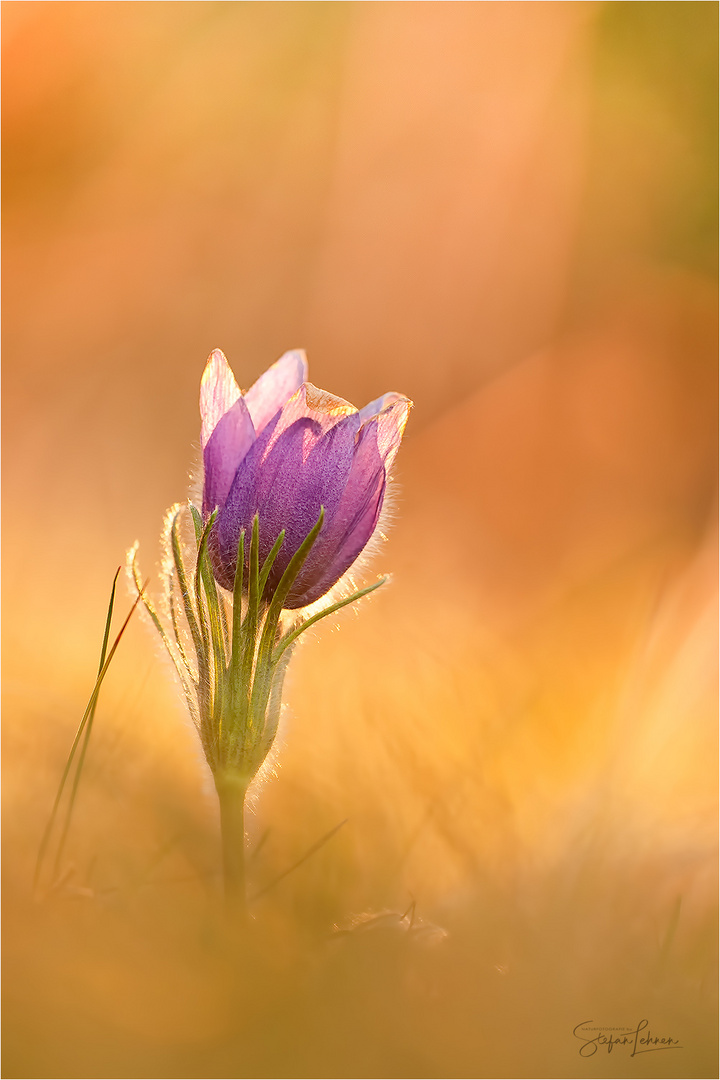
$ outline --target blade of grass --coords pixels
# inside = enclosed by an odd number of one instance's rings
[[[310,858],[323,846],[350,820],[346,818],[335,826],[325,834],[303,854],[301,858],[273,879],[261,889],[252,895],[249,899],[250,904],[254,902],[266,894]]]
[[[70,825],[78,789],[83,769],[93,725],[96,709],[97,700],[89,713],[74,778],[63,827],[54,862],[53,871],[53,878],[57,875]],[[114,576],[111,592],[104,632],[98,671],[99,676],[105,661],[114,606],[117,582],[121,570],[120,566]]]
[[[94,687],[74,739],[64,770],[48,823],[43,834],[39,847],[32,887],[36,890],[45,855],[62,796],[79,743],[88,722],[89,717],[94,714],[102,684],[123,635],[138,604],[143,596],[144,591],[147,586],[147,582],[142,587],[100,668]],[[109,609],[107,625],[109,634],[109,623],[112,613]]]

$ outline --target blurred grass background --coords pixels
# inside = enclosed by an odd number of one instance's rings
[[[9,3],[2,4],[3,84],[4,726],[4,1075],[8,1077],[461,1076],[716,1076],[717,587],[716,580],[717,4],[701,2],[263,3]],[[300,649],[286,685],[288,708],[276,773],[259,792],[250,829],[252,888],[261,890],[339,822],[347,822],[320,850],[257,902],[255,939],[234,953],[220,933],[218,815],[200,751],[151,635],[138,619],[122,644],[102,697],[61,880],[41,903],[30,893],[34,859],[70,743],[93,682],[111,576],[136,537],[145,571],[155,572],[163,510],[186,495],[188,469],[198,463],[198,381],[209,350],[221,346],[245,388],[288,347],[306,347],[313,381],[359,405],[390,389],[416,401],[396,471],[396,520],[375,569],[394,573],[393,584]],[[582,1021],[630,1028],[647,1016],[654,1033],[680,1039],[684,1049],[629,1059],[623,1050],[582,1060],[571,1030]],[[362,913],[404,912],[413,900],[417,918],[447,931],[443,939],[386,927],[332,939],[331,930]]]

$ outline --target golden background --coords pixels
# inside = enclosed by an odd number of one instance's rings
[[[8,1077],[467,1076],[711,1076],[716,1074],[716,302],[717,4],[689,2],[3,3],[4,786],[4,1075]],[[222,347],[244,389],[287,348],[306,348],[313,382],[360,405],[392,389],[416,402],[396,468],[393,527],[370,572],[391,571],[393,583],[322,629],[296,655],[286,685],[287,712],[275,774],[259,791],[249,829],[252,890],[262,890],[340,822],[339,831],[254,904],[256,935],[239,955],[225,948],[220,927],[218,821],[211,784],[181,700],[149,629],[134,618],[104,686],[61,874],[32,896],[34,860],[71,742],[93,684],[112,574],[134,539],[155,582],[164,508],[183,499],[199,456],[198,381],[210,349]],[[683,1047],[632,1058],[625,1047],[580,1058],[577,1023],[633,1028],[642,1020]],[[415,902],[413,927],[390,918],[363,933],[332,935],[361,913],[404,912]],[[123,584],[116,621],[131,604]]]

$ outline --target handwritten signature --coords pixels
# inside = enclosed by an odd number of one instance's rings
[[[617,1047],[625,1047],[630,1049],[630,1058],[645,1053],[662,1050],[683,1049],[678,1040],[667,1036],[655,1036],[649,1030],[649,1021],[643,1018],[635,1029],[613,1028],[596,1026],[591,1028],[592,1020],[582,1022],[573,1029],[573,1035],[583,1043],[579,1050],[580,1057],[591,1057],[600,1049],[606,1049],[609,1054]]]

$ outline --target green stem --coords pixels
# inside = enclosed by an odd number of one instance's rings
[[[245,849],[244,806],[247,789],[247,781],[237,772],[222,771],[215,774],[215,783],[220,805],[221,835],[226,913],[231,924],[239,928],[245,924],[247,917],[247,909],[245,867]]]

